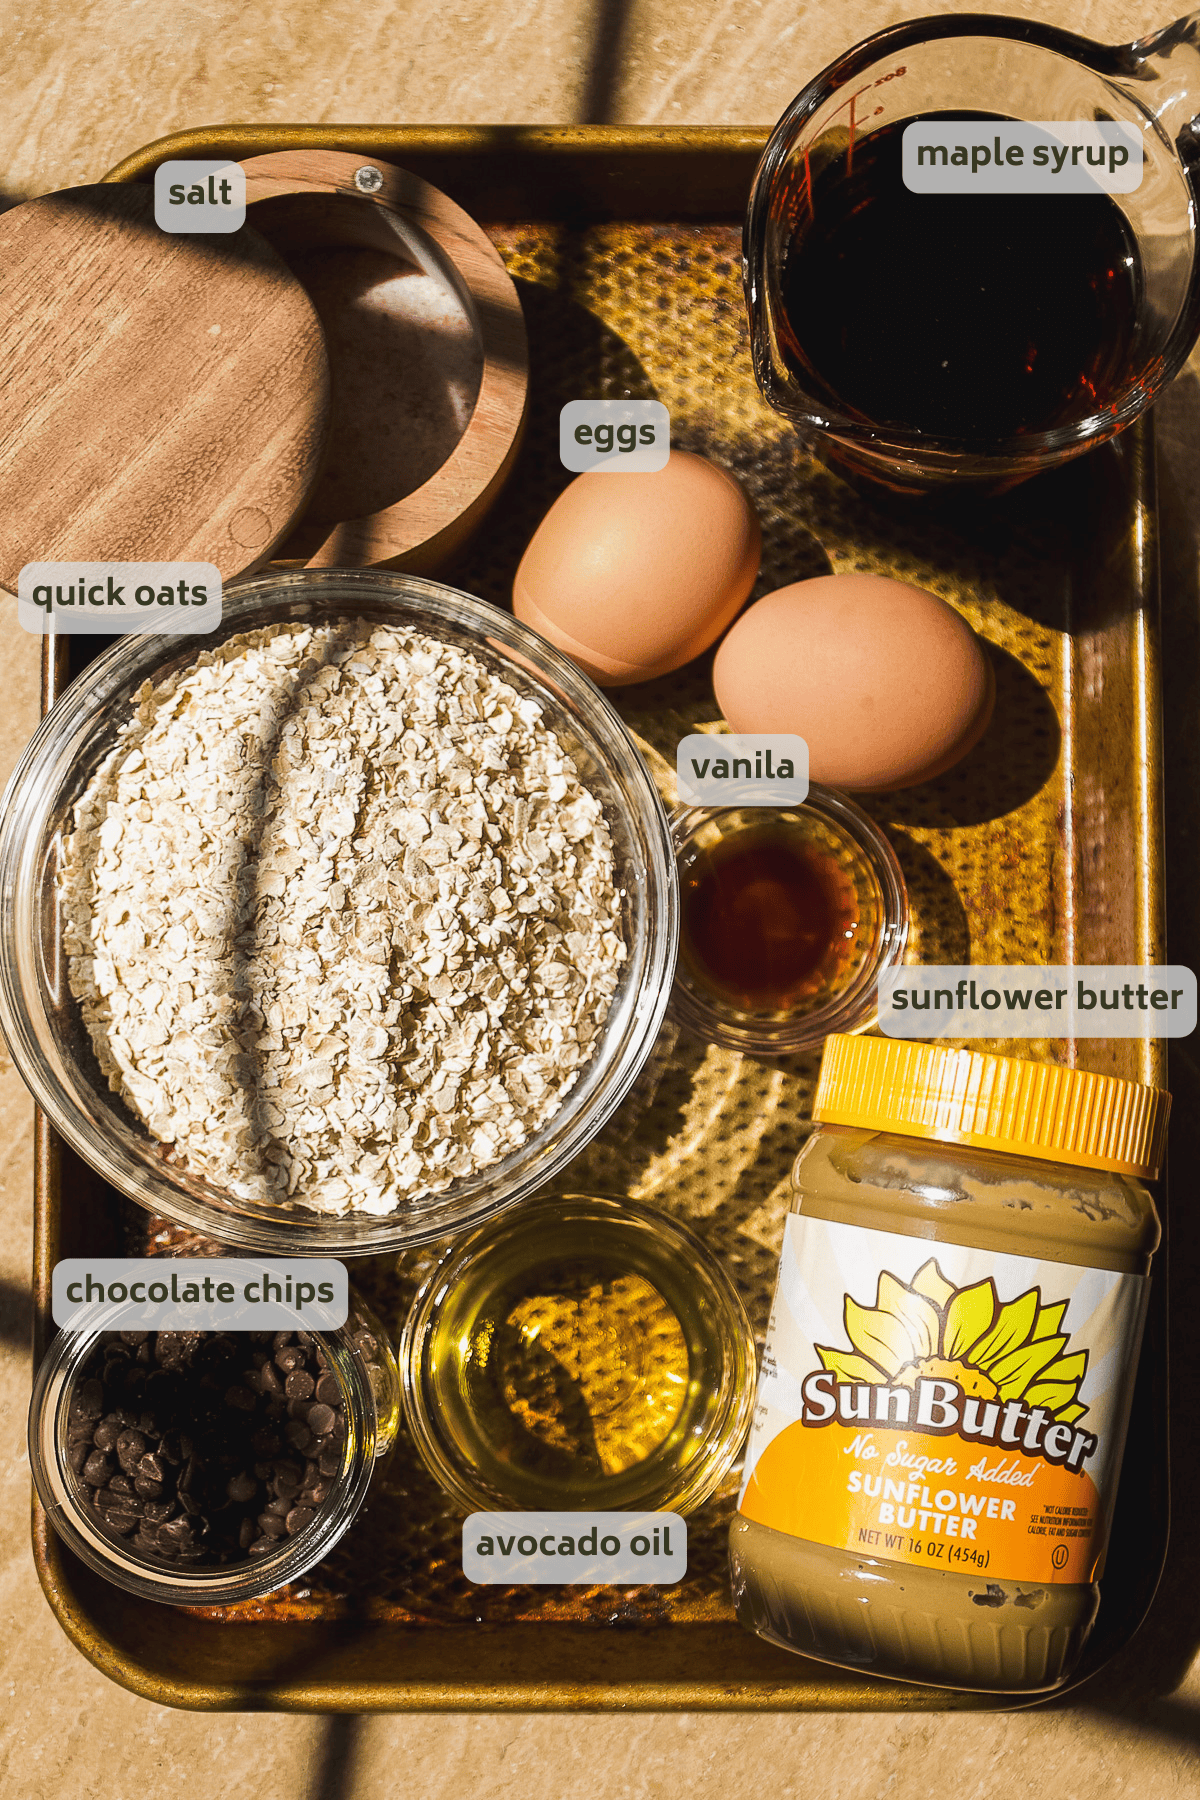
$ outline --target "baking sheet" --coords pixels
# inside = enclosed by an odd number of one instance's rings
[[[667,403],[676,445],[714,456],[747,484],[764,525],[759,593],[807,575],[861,568],[915,582],[957,604],[991,647],[997,682],[996,720],[977,751],[935,783],[865,802],[894,844],[910,890],[912,962],[1162,962],[1161,774],[1152,449],[1148,427],[1002,501],[935,504],[866,499],[805,455],[789,427],[762,403],[751,374],[740,286],[740,210],[763,134],[621,130],[454,132],[283,127],[167,139],[113,173],[134,179],[168,156],[237,153],[315,143],[390,158],[439,183],[486,223],[520,289],[531,340],[531,414],[521,459],[503,501],[446,579],[504,605],[516,561],[539,517],[570,477],[557,460],[558,409],[570,398],[634,396]],[[88,1576],[37,1523],[42,1585],[79,1646],[124,1684],[174,1704],[334,1709],[631,1706],[902,1709],[1012,1705],[1010,1700],[872,1681],[781,1653],[737,1628],[728,1594],[724,1541],[734,1496],[728,1491],[691,1518],[688,1578],[675,1589],[473,1589],[461,1575],[460,1520],[402,1440],[360,1518],[330,1559],[295,1589],[244,1608],[169,1616]],[[686,1218],[723,1260],[762,1339],[788,1196],[788,1171],[805,1133],[818,1056],[767,1062],[705,1044],[668,1024],[634,1092],[558,1187],[637,1196]],[[1149,1602],[1166,1547],[1165,1317],[1155,1300],[1101,1612],[1081,1675],[1126,1641]],[[99,1245],[144,1251],[147,1221],[60,1151],[44,1127],[38,1170],[39,1305],[47,1302],[51,1261]],[[708,656],[675,675],[614,696],[669,797],[677,737],[716,721]],[[1162,1082],[1161,1047],[1116,1040],[994,1046]],[[429,1253],[359,1263],[352,1273],[395,1332]],[[166,1250],[181,1234],[152,1225],[150,1246]],[[1122,1514],[1137,1511],[1140,1530],[1122,1532]]]

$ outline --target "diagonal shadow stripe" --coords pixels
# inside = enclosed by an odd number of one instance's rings
[[[630,0],[596,0],[596,17],[593,41],[581,103],[581,122],[588,125],[614,122],[621,85],[623,49],[629,21]]]
[[[321,1741],[315,1755],[312,1779],[306,1790],[305,1800],[351,1800],[354,1790],[354,1771],[365,1722],[363,1715],[338,1714],[326,1717]]]
[[[13,1346],[23,1350],[28,1348],[31,1340],[33,1306],[32,1293],[29,1287],[7,1278],[0,1278],[0,1344]]]

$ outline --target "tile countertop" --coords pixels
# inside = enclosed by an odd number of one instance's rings
[[[564,1796],[804,1796],[804,1800],[903,1800],[951,1785],[957,1800],[1052,1793],[1059,1800],[1103,1800],[1129,1792],[1170,1800],[1200,1787],[1200,1634],[1194,1600],[1200,1555],[1190,1541],[1196,1456],[1177,1396],[1192,1383],[1187,1339],[1175,1344],[1175,1538],[1160,1598],[1135,1644],[1075,1699],[1033,1711],[991,1715],[511,1716],[342,1719],[174,1713],[134,1697],[103,1678],[68,1644],[39,1592],[28,1544],[29,1470],[23,1447],[27,1395],[31,1218],[31,1105],[0,1051],[0,1352],[6,1367],[0,1416],[0,1794],[19,1800],[173,1795],[185,1786],[204,1800],[251,1794],[258,1800],[382,1800],[400,1785],[408,1795],[559,1800]],[[215,0],[186,8],[148,0],[8,0],[0,63],[0,194],[11,201],[95,178],[139,145],[184,126],[231,121],[765,123],[776,117],[805,79],[852,41],[920,10],[886,0],[620,0],[400,0],[310,0],[278,10],[275,0]],[[1191,962],[1200,891],[1183,799],[1200,788],[1200,757],[1187,726],[1200,658],[1196,527],[1200,511],[1200,358],[1158,406],[1166,581],[1190,621],[1167,675],[1172,958]],[[1170,7],[1147,15],[1121,0],[975,3],[977,9],[1035,17],[1114,43],[1170,21]],[[0,760],[5,776],[37,719],[38,641],[18,631],[13,603],[4,599],[7,646]],[[1186,1180],[1176,1168],[1175,1314],[1184,1315],[1195,1255],[1188,1239]],[[1196,1109],[1200,1074],[1190,1053],[1172,1059],[1176,1105]]]

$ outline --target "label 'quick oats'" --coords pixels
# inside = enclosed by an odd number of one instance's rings
[[[1046,1583],[1090,1583],[1100,1575],[1124,1436],[1128,1390],[1140,1340],[1148,1283],[1146,1277],[937,1243],[794,1214],[789,1217],[739,1508],[743,1515],[794,1537],[912,1565]]]
[[[222,584],[219,570],[211,563],[98,562],[86,563],[45,562],[25,564],[18,575],[18,622],[23,629],[36,635],[199,634],[211,632],[221,623]]]

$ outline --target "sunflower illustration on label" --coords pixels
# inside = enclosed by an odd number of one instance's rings
[[[907,1563],[1015,1580],[1090,1582],[1099,1574],[1127,1419],[1122,1403],[1140,1338],[1147,1284],[1143,1277],[994,1253],[842,1225],[802,1215],[789,1216],[739,1507],[748,1518],[813,1542]]]

